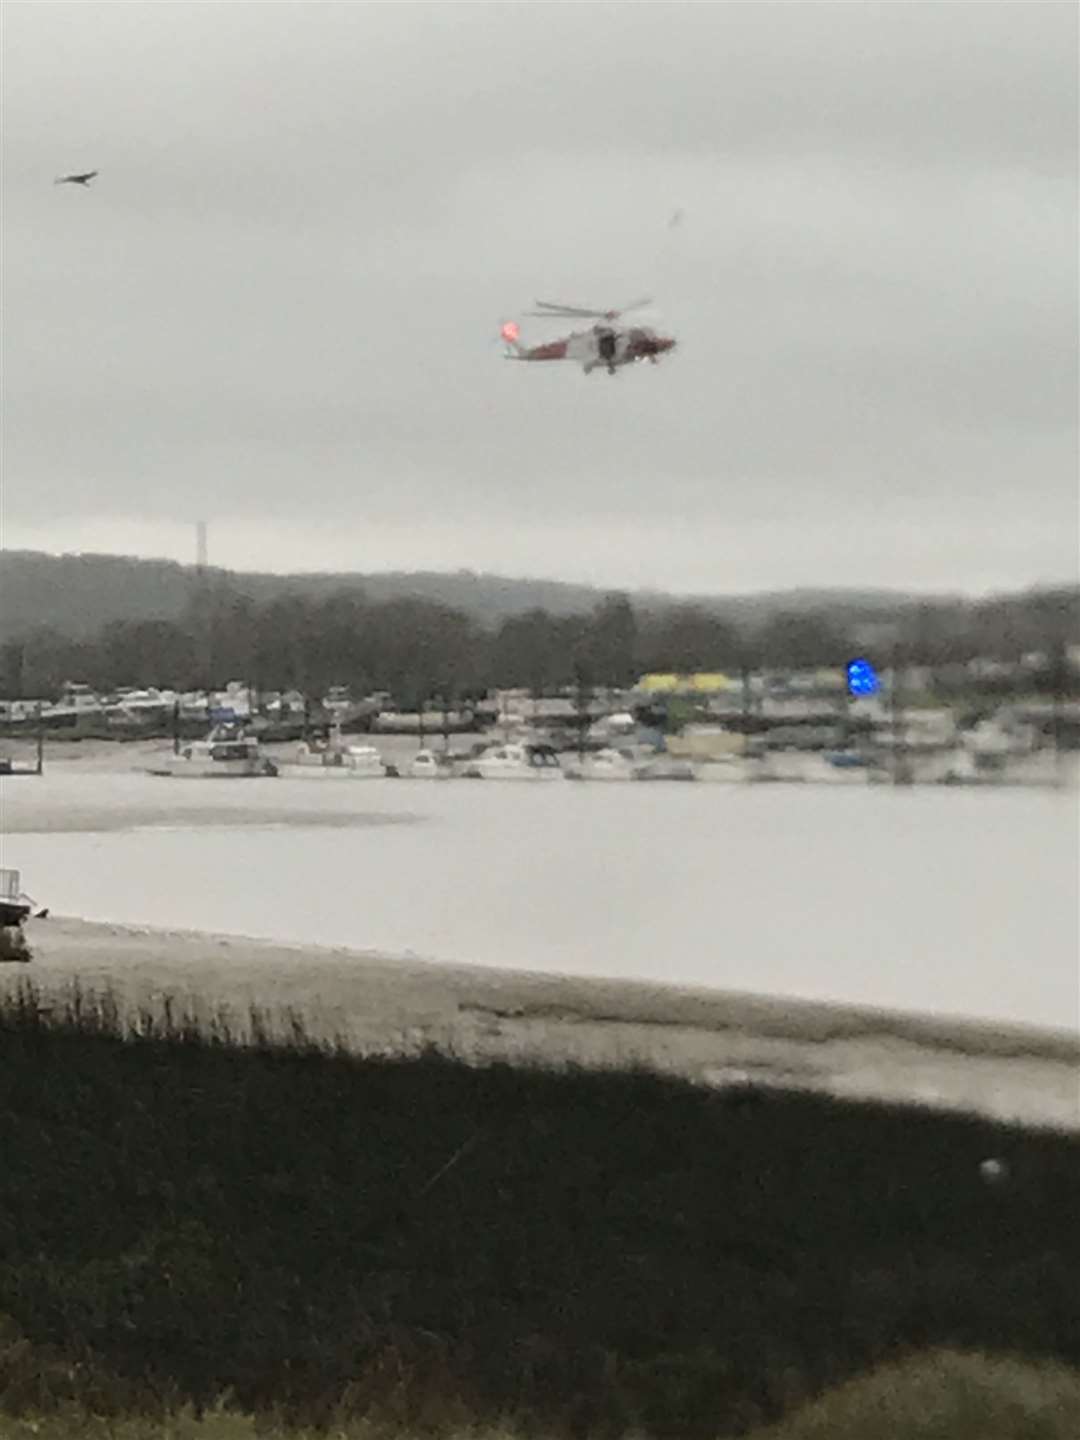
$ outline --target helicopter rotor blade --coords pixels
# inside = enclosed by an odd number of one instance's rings
[[[629,312],[643,308],[653,303],[651,297],[643,297],[621,307],[603,310],[541,301],[537,301],[538,310],[530,313],[535,314],[546,314],[571,318],[576,317],[609,320],[614,320]]]
[[[543,301],[536,301],[535,303],[541,312],[564,316],[576,316],[584,318],[602,318],[610,313],[606,311],[570,305],[557,304]]]
[[[598,318],[593,312],[542,310],[520,312],[527,316],[546,319],[568,321],[587,318]]]

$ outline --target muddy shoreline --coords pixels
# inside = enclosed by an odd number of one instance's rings
[[[51,916],[26,923],[33,961],[0,969],[0,986],[29,981],[47,995],[62,993],[76,983],[86,991],[112,991],[126,1005],[159,1005],[166,996],[206,1020],[222,1009],[243,1021],[253,1006],[284,1027],[295,1013],[317,1037],[337,1037],[359,1052],[407,1052],[433,1045],[467,1059],[533,1060],[607,1067],[641,1064],[709,1085],[781,1085],[838,1095],[963,1110],[1037,1126],[1080,1130],[1080,1042],[1070,1034],[726,992],[671,988],[654,984],[440,964],[349,949],[278,944],[252,938],[96,923]]]

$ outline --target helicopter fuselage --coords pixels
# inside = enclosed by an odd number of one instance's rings
[[[661,355],[673,349],[676,343],[673,338],[664,336],[647,327],[621,327],[599,324],[586,331],[575,332],[559,340],[528,347],[511,342],[506,358],[531,361],[568,360],[579,363],[587,374],[597,368],[605,368],[612,374],[617,368],[645,360],[656,362]]]

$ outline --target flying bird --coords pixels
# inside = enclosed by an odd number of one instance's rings
[[[71,174],[59,177],[54,180],[54,184],[61,184],[68,183],[87,187],[93,179],[97,176],[99,172],[95,170],[90,172]]]

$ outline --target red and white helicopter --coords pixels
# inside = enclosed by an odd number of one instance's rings
[[[647,326],[622,326],[615,323],[625,314],[651,304],[650,300],[642,299],[616,310],[601,310],[537,301],[537,309],[526,313],[537,318],[570,320],[575,319],[590,319],[598,322],[586,330],[576,331],[561,339],[533,346],[520,344],[518,322],[509,321],[502,325],[500,334],[507,347],[505,358],[524,361],[570,360],[580,363],[586,374],[599,367],[605,367],[609,374],[615,374],[617,368],[644,360],[657,363],[659,356],[674,349],[676,341]]]

